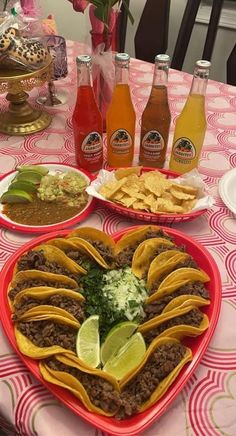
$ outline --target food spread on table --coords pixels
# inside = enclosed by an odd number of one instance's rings
[[[83,175],[72,170],[67,172],[58,172],[50,173],[48,169],[44,166],[36,166],[38,165],[29,166],[25,165],[17,168],[17,174],[9,185],[7,190],[2,195],[0,200],[3,205],[3,213],[14,222],[24,224],[38,226],[48,225],[64,221],[78,214],[86,205],[88,201],[88,196],[85,190],[88,185],[87,181]]]
[[[169,213],[182,214],[191,211],[197,202],[198,192],[198,188],[184,184],[177,184],[174,179],[168,179],[166,175],[156,170],[145,172],[141,174],[142,166],[137,167],[123,168],[115,171],[115,181],[105,183],[100,187],[99,192],[104,198],[128,208],[157,214],[164,213]]]
[[[176,244],[173,238],[158,226],[142,226],[127,232],[115,243],[109,235],[97,229],[86,227],[70,231],[65,237],[51,238],[27,251],[17,260],[8,292],[8,297],[15,329],[15,336],[18,348],[23,354],[39,361],[40,373],[45,380],[66,388],[79,398],[86,408],[95,413],[125,419],[146,410],[160,398],[174,381],[183,367],[192,357],[191,349],[180,341],[185,336],[198,336],[208,328],[208,318],[201,308],[211,303],[208,288],[209,278],[205,271],[201,270],[193,256],[189,254],[183,245]]]

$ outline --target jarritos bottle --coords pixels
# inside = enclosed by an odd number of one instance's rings
[[[169,165],[170,169],[181,173],[185,173],[198,166],[198,162],[199,160],[207,126],[205,111],[205,96],[211,63],[209,61],[199,60],[196,64],[190,92],[184,107],[176,122],[172,151]]]
[[[150,96],[141,118],[141,137],[139,161],[141,165],[160,168],[163,168],[166,155],[171,117],[168,101],[167,89],[168,73],[170,61],[170,56],[163,54],[155,56],[155,66],[154,70],[153,83]]]
[[[81,55],[76,58],[78,77],[77,99],[72,118],[75,147],[76,160],[79,167],[83,168],[91,172],[96,172],[102,167],[103,161],[103,149],[102,134],[103,128],[102,121],[102,117],[97,105],[91,83],[91,57],[86,55]]]
[[[118,53],[115,57],[115,66],[116,82],[111,103],[108,109],[106,118],[107,124],[107,158],[109,166],[116,167],[128,166],[132,165],[134,150],[135,123],[136,119],[135,113],[131,98],[129,84],[129,66],[130,56],[125,53]]]

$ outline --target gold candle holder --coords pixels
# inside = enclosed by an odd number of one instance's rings
[[[31,90],[42,85],[50,80],[52,72],[52,60],[50,56],[46,65],[38,70],[28,73],[13,68],[11,69],[0,70],[0,94],[7,93],[6,98],[9,102],[8,111],[0,113],[0,132],[12,135],[22,136],[40,131],[46,128],[51,122],[52,118],[50,114],[32,107],[27,101],[28,97],[27,91]]]

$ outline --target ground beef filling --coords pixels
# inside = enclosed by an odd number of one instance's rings
[[[70,374],[76,378],[84,387],[93,405],[100,408],[105,412],[110,413],[115,413],[118,409],[120,405],[120,401],[119,394],[114,388],[112,384],[108,381],[96,375],[88,374],[77,369],[60,362],[55,359],[50,358],[46,361],[48,366],[53,370],[61,371],[66,372]]]
[[[78,250],[70,250],[66,252],[66,254],[69,258],[77,263],[77,264],[82,265],[84,262],[88,260],[88,256],[87,256],[83,253]]]
[[[100,241],[95,241],[88,239],[86,240],[99,252],[102,257],[107,263],[109,265],[111,265],[114,261],[114,254],[111,247],[105,245]]]
[[[192,282],[185,285],[181,287],[177,290],[171,294],[165,296],[159,300],[154,301],[144,307],[144,311],[146,315],[146,317],[145,321],[146,321],[162,313],[162,312],[168,303],[173,299],[181,295],[193,295],[201,297],[207,299],[209,299],[209,293],[202,282],[196,281],[197,282]]]
[[[163,280],[171,273],[180,268],[191,268],[198,269],[199,271],[199,267],[192,257],[190,257],[183,261],[181,261],[175,265],[171,271],[163,272],[157,281],[154,282],[150,291],[150,294],[153,294],[158,288]],[[172,249],[171,247],[167,249]]]
[[[164,322],[158,326],[143,334],[146,344],[150,344],[154,338],[155,338],[159,335],[164,331],[172,327],[179,325],[187,325],[195,327],[199,327],[203,318],[203,313],[197,309],[196,308],[183,315],[177,316],[168,320]]]
[[[119,419],[127,418],[137,413],[140,406],[149,399],[152,394],[158,386],[160,382],[174,370],[184,357],[186,349],[182,344],[165,344],[158,347],[149,358],[142,370],[125,386],[121,394],[121,406],[116,416]]]
[[[79,283],[79,278],[80,278],[79,274],[74,274],[69,271],[65,268],[60,265],[56,262],[49,262],[45,257],[43,251],[34,251],[30,250],[29,252],[22,256],[18,262],[17,266],[19,271],[24,270],[28,270],[33,269],[52,273],[65,275],[73,279],[78,283]]]
[[[41,305],[46,305],[53,306],[61,308],[65,310],[74,316],[78,321],[82,323],[85,319],[84,306],[84,302],[68,297],[64,295],[55,294],[55,295],[49,297],[42,300],[32,298],[27,296],[23,297],[19,303],[14,305],[15,310],[14,319],[18,319],[23,313],[32,308],[37,307]]]
[[[37,279],[33,280],[34,279],[30,279],[28,280],[22,281],[18,283],[15,287],[10,290],[8,295],[9,295],[10,300],[13,301],[16,295],[22,290],[33,287],[37,287],[41,286],[59,288],[64,288],[68,289],[79,290],[79,288],[75,289],[67,284],[61,283],[59,280],[58,282],[54,281],[41,280]]]
[[[41,321],[21,322],[16,324],[21,333],[29,339],[35,345],[39,347],[49,347],[55,345],[61,346],[67,350],[76,351],[76,342],[77,330],[69,326],[57,323],[54,321],[46,320]]]

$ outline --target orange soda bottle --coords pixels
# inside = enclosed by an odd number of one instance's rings
[[[115,56],[115,68],[116,82],[111,102],[107,112],[106,120],[107,132],[107,155],[108,165],[116,168],[126,166],[131,166],[133,161],[134,149],[135,125],[136,117],[130,93],[129,82],[128,84],[129,76],[129,66],[130,56],[125,53],[117,53]]]
[[[98,108],[91,83],[91,57],[86,55],[81,55],[76,58],[78,77],[77,99],[72,118],[75,147],[76,160],[79,167],[83,168],[91,172],[96,172],[103,166],[103,148],[102,135],[103,129],[102,116]]]
[[[167,89],[168,73],[170,61],[170,57],[165,54],[160,54],[155,57],[155,63],[153,79],[153,83],[150,96],[141,118],[141,137],[139,161],[141,165],[160,168],[163,168],[166,155],[169,132],[171,117],[168,101]]]
[[[176,122],[172,151],[169,166],[171,170],[181,173],[185,173],[198,166],[198,162],[200,157],[202,147],[207,126],[205,111],[205,95],[211,63],[209,61],[199,60],[196,64],[190,92],[184,107]]]

